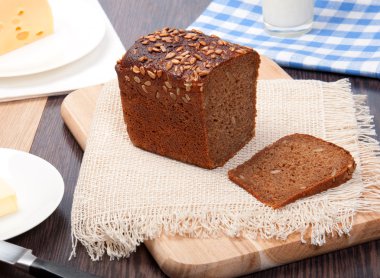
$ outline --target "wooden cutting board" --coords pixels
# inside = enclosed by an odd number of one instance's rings
[[[163,271],[171,277],[228,277],[241,275],[273,267],[361,243],[380,238],[380,214],[374,213],[361,213],[356,216],[350,237],[340,237],[329,238],[324,246],[320,247],[300,243],[298,235],[294,234],[285,241],[269,240],[264,241],[260,239],[255,241],[239,238],[193,239],[176,236],[172,237],[163,236],[154,240],[146,241],[145,244]],[[61,113],[65,122],[82,148],[85,149],[86,141],[97,99],[101,89],[101,84],[99,86],[78,90],[67,96],[62,104]],[[273,79],[290,78],[290,76],[271,60],[263,57],[259,73],[259,79]],[[306,237],[307,242],[311,241]]]

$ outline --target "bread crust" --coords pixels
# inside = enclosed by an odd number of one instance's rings
[[[228,176],[230,180],[237,184],[263,203],[275,209],[280,208],[301,198],[307,197],[341,185],[352,178],[352,175],[356,167],[356,164],[351,154],[346,150],[330,142],[327,142],[319,138],[305,134],[292,134],[282,138],[258,152],[249,160],[228,172]],[[258,187],[254,186],[255,182],[257,183],[254,178],[247,176],[249,166],[254,168],[258,158],[262,158],[266,156],[270,159],[269,152],[280,145],[285,141],[292,141],[296,140],[301,141],[304,140],[304,144],[312,143],[321,146],[321,148],[327,148],[328,145],[334,150],[334,153],[329,153],[334,160],[334,155],[340,156],[336,159],[342,160],[343,165],[339,169],[333,170],[334,175],[326,176],[321,176],[318,182],[311,183],[303,189],[297,190],[293,192],[286,192],[286,198],[275,200],[265,196],[266,192],[263,184]],[[274,192],[280,190],[280,186],[273,184],[267,184],[267,186],[277,187]],[[283,177],[282,183],[285,184],[289,181],[286,180],[287,177]],[[271,176],[271,171],[267,172],[263,174]],[[294,176],[297,176],[297,167],[294,171]],[[277,151],[282,151],[280,147]],[[282,171],[283,169],[278,169],[278,171]],[[284,163],[283,161],[278,164]]]
[[[209,104],[207,100],[208,86],[216,71],[222,68],[228,68],[229,64],[239,59],[253,61],[254,69],[251,102],[255,104],[256,92],[256,83],[260,59],[258,53],[249,48],[227,42],[215,36],[208,36],[197,30],[188,31],[171,28],[163,29],[139,38],[135,43],[117,63],[115,68],[117,72],[124,118],[129,136],[134,145],[148,151],[205,168],[210,169],[221,166],[227,161],[253,137],[256,111],[254,107],[250,109],[252,117],[248,117],[252,127],[249,138],[241,138],[239,145],[235,143],[222,159],[215,160],[212,156],[211,148],[216,144],[209,138],[210,128],[206,123]]]

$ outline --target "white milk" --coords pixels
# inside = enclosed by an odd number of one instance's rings
[[[313,14],[314,0],[262,0],[263,15],[264,25],[269,31],[280,32],[292,31],[299,32],[303,33],[309,31],[311,27],[313,19]]]

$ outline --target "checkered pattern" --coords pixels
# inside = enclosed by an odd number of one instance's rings
[[[268,35],[264,30],[262,20],[261,0],[214,0],[203,13],[188,29],[197,28],[209,34],[215,34],[226,40],[253,47],[260,53],[273,59],[282,66],[347,74],[380,78],[380,0],[315,0],[314,23],[312,31],[297,38],[279,38]]]

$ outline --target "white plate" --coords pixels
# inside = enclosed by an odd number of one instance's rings
[[[0,77],[10,77],[26,75],[47,71],[70,63],[84,56],[92,51],[101,41],[105,33],[105,22],[102,14],[94,3],[95,0],[49,0],[52,9],[54,20],[54,33],[51,35],[20,48],[0,56]]]
[[[0,177],[4,179],[16,192],[18,203],[18,211],[12,214],[0,217],[0,240],[5,240],[14,237],[27,231],[38,225],[48,217],[58,206],[62,199],[64,191],[64,183],[62,177],[55,167],[41,158],[25,152],[10,149],[0,148]]]

